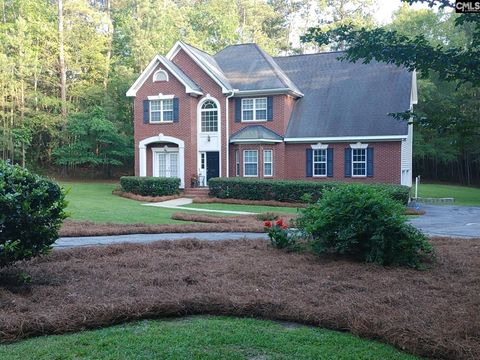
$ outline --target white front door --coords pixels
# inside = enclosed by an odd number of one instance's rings
[[[154,176],[161,177],[179,177],[178,169],[180,168],[178,163],[179,159],[178,152],[155,152],[156,158],[154,161]]]

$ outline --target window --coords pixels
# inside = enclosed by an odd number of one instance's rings
[[[201,132],[218,132],[218,112],[217,105],[212,100],[208,100],[203,103],[201,110]]]
[[[153,76],[153,81],[156,82],[164,81],[168,81],[168,74],[163,70],[159,70],[155,72]]]
[[[201,154],[201,161],[200,168],[201,170],[205,170],[206,164],[206,154],[207,153],[203,152]]]
[[[236,150],[235,153],[235,176],[240,176],[240,154],[239,150]]]
[[[352,149],[352,175],[355,176],[365,176],[367,175],[366,171],[367,167],[367,149],[363,148],[365,149]]]
[[[256,150],[244,150],[243,156],[244,166],[244,176],[247,177],[257,177],[258,175],[258,151]]]
[[[157,153],[158,159],[158,177],[178,177],[178,152],[168,152],[166,153],[162,152]]]
[[[313,176],[327,176],[327,150],[325,149],[317,149],[313,150]]]
[[[247,99],[242,99],[242,121],[267,121],[267,98],[257,98],[253,99],[249,98]]]
[[[150,100],[150,123],[167,122],[173,122],[173,99],[163,99],[161,100]]]
[[[273,150],[264,150],[263,155],[263,175],[266,177],[273,176]]]

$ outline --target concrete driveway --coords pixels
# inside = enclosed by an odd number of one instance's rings
[[[425,205],[419,203],[420,209],[425,210],[426,214],[409,220],[411,224],[430,235],[439,236],[466,237],[480,237],[480,207],[476,206]]]

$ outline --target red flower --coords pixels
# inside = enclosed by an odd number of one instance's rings
[[[284,230],[288,228],[288,226],[284,221],[283,219],[280,219],[276,221],[275,224],[280,227],[280,228]]]
[[[271,228],[272,226],[272,222],[270,221],[265,221],[264,223],[264,227],[267,228]]]

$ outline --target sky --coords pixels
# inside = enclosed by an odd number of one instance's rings
[[[393,12],[399,8],[401,4],[401,0],[377,0],[379,8],[377,12],[375,13],[375,17],[377,21],[383,24],[390,22]],[[417,4],[419,3],[413,5],[413,8],[418,9],[423,8],[427,8],[427,6],[423,4]]]

